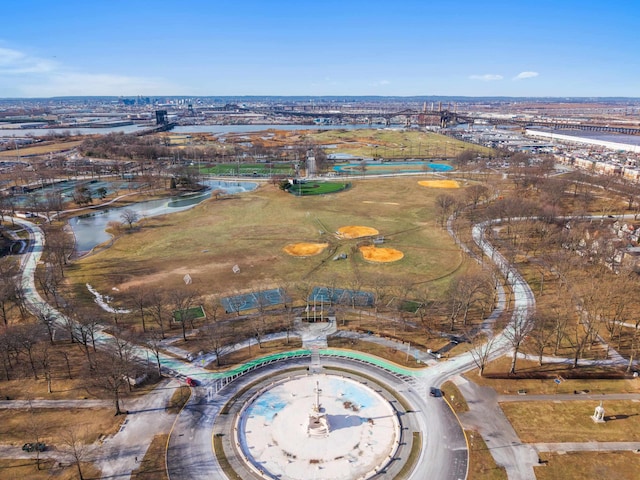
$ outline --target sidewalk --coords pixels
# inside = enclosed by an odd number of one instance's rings
[[[498,403],[498,396],[493,389],[486,387],[481,387],[460,377],[456,377],[455,383],[466,400],[470,410],[459,415],[460,420],[465,428],[479,431],[496,463],[506,469],[509,480],[535,480],[533,466],[538,464],[538,453],[531,445],[523,444],[509,421],[504,414]]]

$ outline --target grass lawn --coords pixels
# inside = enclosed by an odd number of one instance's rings
[[[155,436],[150,445],[144,457],[140,462],[140,466],[131,473],[131,480],[167,480],[168,476],[166,470],[165,461],[166,447],[169,435],[167,434],[161,434]]]
[[[77,468],[75,464],[71,465],[65,464],[61,467],[57,461],[49,460],[42,460],[40,463],[40,470],[37,469],[35,460],[27,459],[0,459],[0,477],[4,480],[46,480],[54,478],[57,480],[76,480],[78,476]],[[97,479],[101,477],[101,472],[91,463],[81,465],[83,475],[85,479]]]
[[[279,163],[273,162],[271,163],[225,163],[207,167],[200,168],[200,172],[204,174],[219,175],[248,176],[257,175],[261,176],[274,174],[281,175],[295,175],[295,170],[292,166],[292,162]]]
[[[263,341],[261,349],[257,344],[225,354],[221,359],[222,366],[218,368],[215,361],[204,367],[216,371],[222,371],[234,368],[253,359],[286,351],[295,350],[301,348],[302,344],[301,340],[298,338],[291,337],[287,345],[286,339],[281,339],[270,341]]]
[[[507,480],[506,469],[497,465],[481,435],[477,431],[467,430],[465,433],[469,442],[469,472],[468,476],[469,480]]]
[[[541,453],[540,458],[548,463],[543,466],[535,467],[536,480],[574,480],[597,479],[636,480],[640,471],[640,455],[630,452],[569,452],[565,454],[553,453]]]
[[[586,390],[590,393],[640,393],[640,383],[637,379],[617,378],[610,378],[613,374],[622,378],[621,373],[608,368],[592,367],[580,367],[574,370],[564,365],[556,365],[546,364],[541,367],[536,362],[527,360],[518,360],[518,376],[511,376],[507,374],[511,359],[505,356],[487,365],[485,369],[485,376],[479,377],[475,369],[464,374],[465,378],[477,384],[493,388],[500,394],[517,394],[519,390],[526,390],[528,394],[572,394],[576,391]],[[566,380],[558,384],[553,381],[559,376]]]
[[[42,145],[38,145],[29,147],[21,148],[17,151],[13,150],[4,151],[0,152],[0,158],[7,158],[14,159],[19,155],[20,157],[34,155],[40,155],[68,150],[76,147],[80,145],[83,141],[70,141],[66,142],[49,143]]]
[[[322,145],[335,145],[335,148],[329,149],[326,153],[345,153],[360,157],[378,157],[389,159],[454,157],[464,150],[471,149],[480,153],[487,154],[493,150],[488,148],[470,144],[442,135],[430,132],[408,131],[393,129],[373,129],[341,130],[337,129],[317,132],[306,132],[307,136]]]
[[[168,404],[165,409],[167,413],[178,414],[186,403],[187,403],[191,395],[191,388],[184,385],[180,385],[173,394]]]
[[[8,443],[20,446],[29,441],[34,441],[34,432],[38,433],[41,441],[49,445],[61,445],[61,434],[71,426],[77,431],[77,435],[80,441],[87,444],[91,444],[101,437],[115,434],[119,429],[126,416],[114,416],[114,410],[110,408],[82,408],[80,409],[34,409],[32,413],[25,410],[4,409],[0,410],[0,437],[3,443]]]
[[[186,318],[192,320],[204,318],[207,317],[202,306],[197,306],[184,310],[177,310],[173,312],[173,319],[177,322],[181,322],[183,318]]]
[[[525,402],[506,402],[501,404],[502,409],[512,424],[520,439],[526,443],[537,443],[588,442],[592,441],[607,442],[625,441],[636,442],[640,441],[640,403],[631,401],[621,401],[609,400],[604,402],[606,424],[596,424],[590,418],[599,402],[593,400],[587,401],[539,402],[535,401]]]
[[[76,262],[68,269],[67,278],[75,284],[91,283],[98,291],[112,291],[115,286],[121,293],[113,293],[116,300],[130,287],[140,285],[166,292],[183,285],[183,277],[188,272],[193,280],[191,287],[205,294],[214,292],[220,296],[284,286],[295,301],[305,297],[313,285],[332,285],[336,287],[359,289],[380,285],[404,291],[428,285],[431,296],[438,296],[461,266],[461,253],[444,230],[436,226],[434,202],[441,190],[421,187],[418,183],[419,177],[404,178],[376,179],[353,182],[353,187],[337,194],[325,196],[294,197],[272,185],[264,185],[256,191],[222,201],[209,200],[188,211],[145,220],[140,231],[119,238],[112,247]],[[385,238],[385,246],[403,251],[404,259],[388,264],[366,262],[358,252],[352,255],[360,240],[338,239],[333,233],[343,226],[362,225],[377,229]],[[286,254],[283,249],[289,243],[302,241],[328,243],[329,247],[320,255],[302,258]],[[348,253],[348,261],[330,261],[338,253]],[[234,274],[231,267],[237,264],[241,273]]]
[[[469,408],[464,397],[459,390],[455,384],[451,381],[446,381],[441,386],[441,390],[447,401],[457,414],[462,413],[469,411]]]
[[[412,355],[407,355],[406,351],[392,348],[376,343],[363,340],[339,337],[330,337],[328,340],[328,348],[341,348],[363,352],[406,367],[418,368],[424,365],[418,364]]]
[[[320,195],[334,193],[344,190],[350,187],[351,183],[333,182],[307,182],[303,183],[298,183],[292,186],[288,189],[289,193],[299,196]]]

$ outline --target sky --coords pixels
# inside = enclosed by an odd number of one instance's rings
[[[0,6],[0,98],[102,95],[129,96],[237,96],[241,95],[344,96],[374,95],[387,96],[427,96],[640,97],[640,0],[593,1],[589,0],[416,0],[232,0],[57,0],[3,0]]]

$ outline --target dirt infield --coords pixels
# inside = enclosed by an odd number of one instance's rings
[[[404,256],[403,252],[392,248],[378,248],[374,246],[362,246],[359,248],[365,260],[373,262],[378,262],[382,263],[393,262],[397,261],[403,258]]]
[[[340,227],[337,231],[338,237],[345,239],[351,239],[369,236],[375,235],[379,234],[379,231],[373,228],[364,226],[346,226]]]
[[[288,244],[282,249],[288,254],[294,256],[306,257],[311,256],[317,255],[323,251],[328,247],[328,243],[309,243],[301,242],[303,243]]]
[[[425,181],[418,181],[419,185],[426,187],[433,188],[448,188],[452,189],[456,188],[460,188],[460,184],[454,180],[427,180]]]

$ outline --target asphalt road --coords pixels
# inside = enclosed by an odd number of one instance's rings
[[[422,433],[423,447],[417,467],[410,478],[415,479],[433,478],[458,480],[466,477],[467,463],[466,441],[458,421],[441,398],[430,398],[425,394],[430,386],[438,386],[451,377],[473,368],[475,364],[471,355],[467,353],[436,364],[423,371],[422,375],[413,379],[411,385],[400,383],[394,387],[416,407],[415,420],[417,429]],[[210,400],[206,399],[207,385],[206,379],[196,395],[179,416],[169,441],[168,462],[170,479],[225,478],[212,451],[212,438],[214,421],[224,402],[224,396],[216,395]],[[492,357],[501,356],[511,348],[507,333],[519,322],[525,321],[535,306],[534,294],[519,274],[508,263],[484,238],[483,229],[489,226],[489,222],[473,227],[473,239],[502,272],[514,293],[514,313],[505,330],[496,336]],[[16,219],[30,234],[32,241],[23,257],[23,285],[29,309],[34,312],[47,312],[58,322],[62,322],[60,313],[47,304],[35,289],[34,272],[42,250],[44,236],[41,230],[30,222]],[[201,369],[169,357],[163,357],[161,361],[165,370],[176,376],[199,375]],[[532,478],[508,466],[531,462],[515,448],[504,448],[505,455],[514,460],[507,462],[508,478],[519,479]],[[357,367],[372,377],[383,376],[387,374],[375,367],[360,362]],[[235,381],[228,385],[221,393],[228,396],[237,388]],[[100,332],[98,339],[99,344],[109,340],[109,335]],[[331,359],[332,362],[353,366],[349,360]],[[143,359],[148,352],[141,347],[137,354]]]

